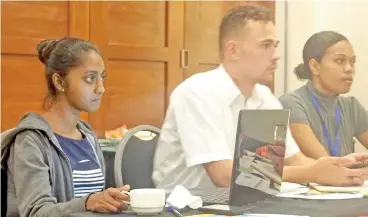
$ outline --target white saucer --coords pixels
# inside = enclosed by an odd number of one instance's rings
[[[164,207],[131,207],[132,210],[138,215],[156,215],[162,212],[163,208]]]

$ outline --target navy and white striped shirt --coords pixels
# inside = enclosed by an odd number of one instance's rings
[[[73,181],[74,185],[74,193],[76,198],[82,197],[90,193],[94,192],[98,192],[103,190],[105,182],[101,167],[98,160],[97,156],[93,147],[86,136],[81,140],[76,140],[59,135],[55,134],[64,152],[68,157],[71,164]]]

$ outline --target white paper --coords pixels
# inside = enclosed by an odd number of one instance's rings
[[[280,189],[280,193],[276,195],[279,197],[291,197],[294,195],[303,194],[307,193],[310,189],[310,188],[304,185],[302,185],[294,183],[286,182],[282,182]]]
[[[360,193],[338,193],[314,194],[304,193],[300,194],[290,193],[284,193],[277,195],[278,197],[295,198],[302,199],[321,200],[333,200],[350,199],[363,198],[364,195]]]
[[[308,217],[310,216],[305,216],[291,215],[275,214],[244,214],[246,215],[242,215],[242,217]]]
[[[203,202],[200,196],[193,196],[187,189],[180,185],[177,185],[166,200],[167,205],[177,207],[175,208],[181,209],[187,206],[188,206],[193,209],[196,209],[203,206]]]
[[[301,189],[305,189],[309,190],[309,186],[308,188],[307,186],[295,183],[286,182],[282,182],[280,189],[280,193],[284,193],[288,192],[299,191]]]
[[[311,192],[309,187],[302,185],[293,183],[283,182],[281,186],[281,192],[276,196],[280,197],[293,198],[303,199],[320,200],[332,200],[349,199],[362,198],[364,195],[360,193],[356,192],[341,193],[337,192],[326,193],[316,192]]]

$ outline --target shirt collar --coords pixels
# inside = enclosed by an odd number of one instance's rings
[[[232,79],[226,71],[222,64],[217,68],[217,70],[218,74],[224,89],[222,92],[223,94],[223,100],[229,105],[231,105],[234,101],[240,97],[243,97],[245,100],[245,98],[241,93],[239,89]]]

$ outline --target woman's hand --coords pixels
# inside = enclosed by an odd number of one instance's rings
[[[121,193],[121,191],[129,191],[130,187],[129,185],[125,185],[125,186],[118,188],[109,188],[102,192],[92,194],[88,199],[86,202],[86,205],[87,211],[90,211],[102,213],[117,213],[122,211],[123,210],[127,209],[127,206],[124,201],[129,201],[130,199],[128,195],[126,194]]]
[[[346,158],[353,158],[355,159],[355,163],[353,164],[357,164],[362,163],[368,161],[368,153],[353,153],[343,157]],[[358,171],[359,171],[365,180],[368,180],[368,167],[361,167],[363,168],[354,169]],[[352,166],[354,165],[349,165]]]
[[[314,181],[319,184],[337,186],[358,186],[364,184],[365,175],[363,174],[361,169],[349,169],[346,167],[353,165],[356,161],[354,157],[350,156],[343,157],[322,157],[317,160],[314,164],[309,165],[311,173],[312,173],[316,180]]]

